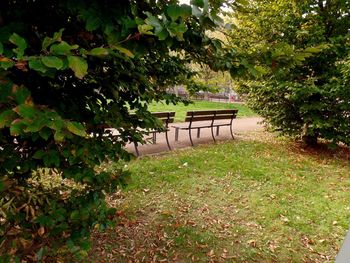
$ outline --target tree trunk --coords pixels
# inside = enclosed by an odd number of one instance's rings
[[[312,134],[310,134],[309,129],[309,124],[307,123],[305,124],[304,124],[302,133],[301,137],[303,142],[308,146],[312,146],[312,147],[317,145],[318,141],[318,133],[316,132],[312,132]]]
[[[304,143],[308,146],[312,146],[313,147],[317,145],[318,141],[318,136],[316,135],[305,135],[301,137],[303,138],[302,139]]]

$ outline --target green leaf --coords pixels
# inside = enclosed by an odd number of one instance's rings
[[[101,22],[100,18],[96,15],[93,15],[89,17],[86,22],[86,30],[88,31],[92,31],[98,29],[101,24]]]
[[[163,27],[158,18],[152,15],[151,13],[147,12],[146,11],[146,15],[149,17],[144,21],[149,25],[150,25],[155,29],[154,32],[154,33],[161,41],[167,38],[169,34],[168,34],[167,30]]]
[[[29,60],[29,68],[33,69],[34,70],[42,73],[46,73],[48,69],[42,62],[41,60],[34,57],[31,57],[27,60]]]
[[[94,56],[105,56],[109,54],[109,53],[108,49],[100,47],[96,48],[95,48],[91,50],[88,54]]]
[[[60,131],[56,131],[54,135],[54,140],[57,142],[62,142],[64,141],[64,137],[65,137],[63,133]]]
[[[52,39],[54,42],[59,41],[61,41],[62,40],[62,36],[63,32],[65,29],[63,28],[61,29],[57,32],[55,32]]]
[[[70,218],[72,220],[79,220],[80,216],[79,215],[79,211],[77,210],[75,210],[71,213]]]
[[[11,124],[10,128],[10,132],[11,136],[17,136],[23,133],[25,126],[26,126],[21,120],[18,119],[14,120]]]
[[[6,70],[14,66],[16,64],[12,61],[0,61],[0,67]]]
[[[3,44],[0,42],[0,55],[3,54],[4,50]]]
[[[29,90],[22,86],[21,87],[15,86],[13,88],[13,95],[16,102],[20,105],[25,103],[28,98],[29,100],[30,94]]]
[[[58,70],[60,70],[64,65],[62,59],[59,58],[54,56],[44,56],[46,57],[42,57],[41,60],[44,65],[50,68],[54,68]]]
[[[72,133],[79,136],[84,137],[87,135],[84,127],[81,123],[75,122],[68,122],[67,125],[67,129]]]
[[[50,120],[52,120],[47,123],[47,127],[48,127],[53,130],[57,131],[61,131],[63,127],[64,123],[64,122],[60,116],[55,112],[46,112],[45,117],[46,119]]]
[[[329,48],[329,45],[325,44],[322,44],[317,46],[311,47],[307,47],[309,48],[304,49],[304,52],[311,53],[319,53],[323,51],[325,49]]]
[[[191,0],[190,4],[191,2],[191,4],[201,8],[205,7],[204,6],[204,1],[202,0]]]
[[[183,32],[184,34],[187,30],[187,28],[185,24],[184,23],[178,24],[174,22],[172,22],[168,27],[167,29],[170,34],[170,36],[175,37],[177,37],[181,42],[183,39]]]
[[[33,105],[22,104],[13,109],[14,113],[15,112],[19,115],[24,118],[32,119],[37,116],[37,111],[34,107]]]
[[[80,79],[81,79],[87,74],[88,66],[86,60],[81,57],[75,56],[68,56],[68,60],[69,66],[73,71],[76,77]]]
[[[192,12],[192,10],[191,6],[190,6],[186,4],[183,4],[179,7],[181,7],[181,17],[184,19],[186,19],[191,16]]]
[[[41,129],[39,133],[39,134],[43,139],[47,141],[52,133],[52,130],[46,127],[42,129]]]
[[[50,48],[50,52],[54,55],[67,55],[71,54],[71,50],[77,49],[80,46],[76,45],[72,45],[74,46],[68,44],[67,42],[63,41],[61,43],[52,45]]]
[[[114,46],[113,47],[113,48],[126,55],[129,57],[134,58],[134,54],[129,50],[120,46],[116,46],[118,45]]]
[[[166,9],[166,12],[171,19],[173,21],[177,20],[180,16],[181,17],[184,19],[185,19],[190,16],[191,16],[192,12],[191,6],[184,4],[180,6],[178,5],[168,5]]]
[[[155,35],[158,37],[158,38],[161,42],[162,41],[166,39],[169,35],[168,31],[165,29],[161,30],[163,31],[158,32],[157,31]]]
[[[236,0],[235,3],[235,4],[239,4],[241,6],[248,6],[249,5],[249,1],[247,0]]]
[[[35,152],[33,156],[34,159],[42,159],[42,158],[45,154],[46,153],[42,150],[39,150]]]
[[[42,44],[42,50],[46,50],[48,46],[52,44],[53,40],[52,42],[52,38],[48,37],[45,37]]]
[[[42,259],[44,254],[44,247],[41,247],[37,253],[36,254],[36,258],[40,263]]]
[[[4,128],[5,127],[9,127],[9,126],[16,117],[16,116],[15,112],[10,109],[5,111],[1,113],[0,114],[0,129]]]
[[[141,25],[138,25],[138,30],[141,34],[146,35],[153,35],[153,32],[151,31],[153,28],[153,26],[145,24]]]
[[[46,50],[50,45],[58,41],[61,41],[63,31],[64,31],[63,27],[61,30],[60,28],[60,31],[54,33],[53,38],[47,37],[46,36],[42,44],[42,50]]]
[[[17,48],[13,50],[17,55],[17,58],[22,59],[24,54],[25,49],[27,48],[27,44],[25,39],[19,36],[18,34],[14,33],[13,33],[9,39],[9,41],[17,46]]]

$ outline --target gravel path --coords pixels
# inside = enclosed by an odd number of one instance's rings
[[[257,117],[253,117],[251,118],[239,118],[234,120],[233,125],[233,130],[236,135],[247,132],[259,131],[263,130],[263,125],[258,123],[264,119]],[[160,133],[162,134],[157,134],[157,139],[156,144],[151,144],[141,145],[138,147],[140,155],[158,154],[164,152],[169,151],[166,142],[164,133]],[[183,130],[179,132],[179,140],[175,143],[175,133],[172,127],[169,133],[169,141],[171,146],[173,150],[189,147],[191,147],[188,131]],[[193,141],[195,145],[206,143],[213,143],[210,129],[201,129],[201,134],[200,138],[196,138],[196,130],[192,130],[192,135]],[[220,135],[216,139],[220,141],[225,140],[232,140],[230,133],[230,129],[227,127],[220,127]],[[130,144],[125,148],[130,152],[135,153],[134,145]],[[185,125],[182,123],[176,123],[170,126]]]

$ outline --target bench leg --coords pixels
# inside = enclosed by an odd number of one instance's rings
[[[232,126],[233,125],[230,125],[230,130],[232,138],[232,139],[236,139],[234,137]]]
[[[216,136],[219,136],[219,130],[220,126],[217,126],[216,132]]]
[[[178,141],[179,133],[179,128],[175,128],[175,141]]]
[[[168,131],[165,132],[165,133],[167,145],[168,145],[169,150],[172,150],[169,142],[168,135]]]
[[[191,129],[189,127],[189,135],[190,141],[192,146],[194,146],[191,133]]]
[[[211,131],[212,137],[214,141],[215,142],[216,142],[214,134],[214,129],[212,125],[211,127]]]
[[[200,128],[198,128],[197,131],[197,138],[200,138]]]
[[[137,145],[137,144],[138,143],[134,142],[135,151],[138,158],[140,156],[139,151]]]
[[[156,144],[156,135],[155,131],[152,135],[152,143],[155,144]]]

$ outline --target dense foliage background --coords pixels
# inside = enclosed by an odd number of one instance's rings
[[[175,103],[179,100],[165,93],[166,87],[186,81],[193,74],[186,66],[188,62],[209,63],[214,71],[227,65],[225,59],[217,59],[230,52],[223,49],[220,41],[207,37],[207,32],[217,27],[220,22],[218,13],[221,1],[194,0],[191,5],[180,5],[177,1],[81,0],[74,1],[64,0],[7,0],[0,3],[0,231],[0,261],[7,261],[14,257],[34,261],[52,256],[72,254],[78,257],[85,256],[90,245],[89,236],[92,229],[102,229],[107,227],[115,212],[105,203],[105,195],[114,191],[123,180],[124,174],[121,169],[107,170],[104,164],[121,159],[128,160],[131,156],[122,148],[127,142],[142,142],[142,134],[136,127],[148,128],[158,126],[147,110],[148,102],[163,100]],[[106,132],[104,128],[113,128],[117,131],[114,136]]]
[[[254,110],[263,116],[274,129],[293,136],[301,136],[306,142],[311,144],[316,143],[317,138],[324,138],[335,143],[340,142],[350,145],[350,100],[349,77],[350,45],[350,1],[343,0],[263,1],[251,0],[244,3],[230,18],[233,25],[231,31],[232,45],[237,48],[238,52],[242,58],[242,63],[249,71],[239,74],[240,86],[240,92],[247,94],[248,103]]]

